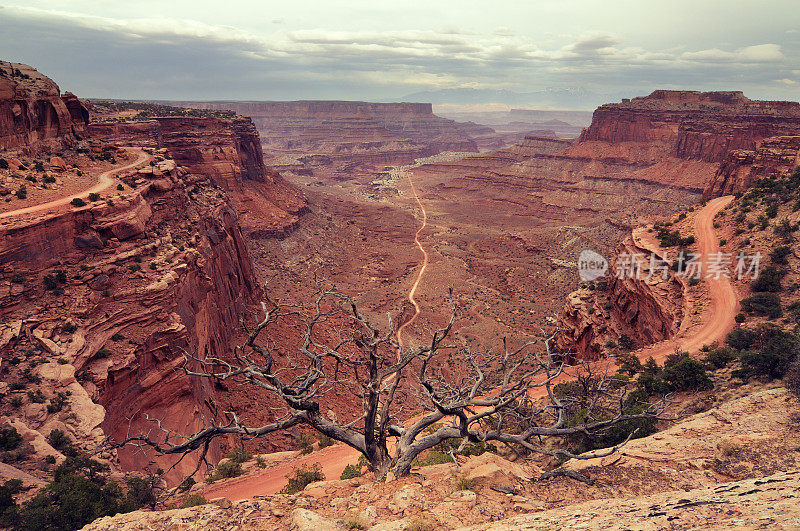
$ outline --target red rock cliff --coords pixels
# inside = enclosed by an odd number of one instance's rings
[[[237,117],[232,119],[212,118],[160,118],[139,122],[105,123],[90,124],[89,131],[94,137],[167,149],[171,157],[194,173],[206,175],[217,186],[228,192],[234,207],[240,217],[240,224],[247,234],[254,236],[282,235],[292,228],[306,207],[306,202],[301,192],[289,184],[275,171],[265,165],[258,132],[249,118]]]
[[[595,111],[592,123],[580,137],[580,141],[600,141],[614,143],[633,142],[654,143],[660,146],[664,153],[683,159],[720,163],[733,149],[754,149],[759,140],[776,135],[794,134],[800,130],[800,103],[749,100],[740,92],[705,92],[657,90],[648,96],[624,100],[620,103],[603,105]]]
[[[50,79],[29,66],[22,64],[0,61],[0,148],[47,148],[64,142],[71,143],[77,138],[85,136],[88,119],[88,112],[74,95],[67,93],[62,98],[58,85]]]

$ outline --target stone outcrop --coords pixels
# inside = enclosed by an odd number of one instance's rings
[[[624,100],[620,103],[602,105],[595,111],[592,123],[580,137],[581,142],[602,141],[616,144],[631,143],[646,143],[650,148],[681,159],[721,163],[730,151],[738,149],[752,150],[764,138],[780,135],[795,134],[800,130],[800,104],[793,102],[749,100],[740,92],[706,92],[657,90],[648,96]]]
[[[800,163],[800,136],[780,136],[763,139],[754,150],[732,150],[722,162],[713,179],[708,183],[703,195],[705,199],[744,191],[759,179],[773,175],[786,173],[795,169]]]
[[[206,380],[188,377],[181,371],[186,350],[201,358],[228,354],[246,308],[259,298],[259,290],[236,213],[207,176],[190,173],[170,159],[121,176],[128,185],[114,200],[7,224],[0,229],[0,259],[4,289],[0,301],[4,315],[21,326],[0,332],[9,357],[32,346],[44,350],[51,363],[38,366],[41,377],[55,381],[49,388],[70,390],[69,408],[49,415],[43,407],[25,413],[26,424],[41,434],[58,427],[90,449],[108,436],[118,440],[131,430],[138,433],[154,429],[146,417],[161,419],[167,428],[189,434],[219,414],[217,390]],[[133,448],[122,448],[113,456],[124,470],[142,470],[152,465],[168,469],[175,459],[146,455]],[[41,278],[57,269],[69,271],[61,295],[44,291]],[[169,473],[168,478],[177,479],[194,468],[197,457],[190,457]],[[220,458],[218,444],[211,447],[212,459]],[[64,332],[63,323],[74,323],[75,331]]]
[[[291,230],[306,207],[305,198],[297,189],[290,185],[273,169],[265,166],[258,132],[249,118],[237,117],[230,119],[216,118],[167,117],[139,122],[123,122],[93,123],[88,128],[93,137],[133,144],[165,149],[174,160],[194,173],[208,176],[212,183],[228,193],[234,207],[240,216],[240,225],[248,235],[259,236],[282,235]]]
[[[72,93],[61,94],[57,84],[28,65],[0,61],[0,148],[27,148],[35,151],[52,149],[65,144],[72,144],[78,139],[86,136],[86,125],[88,121],[88,112],[78,99]]]
[[[347,179],[369,176],[387,166],[408,164],[419,158],[430,156],[444,151],[477,152],[477,146],[471,135],[486,137],[492,129],[474,124],[459,123],[433,115],[431,103],[377,103],[338,101],[296,101],[291,102],[175,102],[180,105],[204,109],[231,110],[239,114],[251,117],[261,135],[261,139],[270,164],[280,170],[290,170],[298,173],[319,172],[338,179]]]
[[[650,275],[648,259],[650,251],[636,246],[630,236],[619,245],[610,261],[609,270],[602,280],[594,282],[593,289],[581,288],[569,294],[559,320],[563,332],[557,336],[557,347],[563,352],[568,352],[587,359],[596,359],[602,356],[607,349],[606,344],[610,341],[616,344],[622,335],[629,337],[638,346],[648,345],[672,337],[680,327],[684,311],[683,304],[684,286],[670,270],[664,279],[661,271],[655,271]],[[617,275],[617,268],[628,268],[628,262],[620,263],[620,256],[630,257],[640,255],[644,261],[639,275]]]

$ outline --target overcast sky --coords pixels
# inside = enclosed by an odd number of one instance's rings
[[[69,1],[51,0],[4,3],[0,0],[0,58],[32,65],[81,97],[160,99],[339,99],[396,100],[415,92],[465,88],[532,92],[548,89],[568,89],[618,97],[644,95],[656,88],[742,90],[752,98],[797,100],[800,81],[800,11],[797,0],[452,0],[258,1],[236,0],[201,2],[187,0]]]

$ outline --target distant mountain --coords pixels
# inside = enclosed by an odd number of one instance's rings
[[[522,93],[506,90],[459,88],[457,89],[444,89],[416,92],[403,97],[403,101],[419,101],[430,102],[434,104],[474,104],[497,103],[508,105],[541,108],[571,109],[582,110],[592,110],[601,104],[619,100],[621,98],[608,94],[600,94],[579,88],[573,89],[562,89],[550,88],[538,91]]]

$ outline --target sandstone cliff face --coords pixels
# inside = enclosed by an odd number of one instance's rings
[[[559,321],[564,330],[557,338],[557,345],[562,352],[577,354],[580,358],[595,359],[601,358],[608,349],[605,345],[609,341],[617,343],[623,334],[634,340],[637,346],[648,345],[672,337],[679,329],[684,312],[683,305],[684,287],[670,270],[665,280],[659,271],[648,278],[649,264],[645,264],[640,275],[635,278],[628,276],[618,277],[616,273],[620,255],[632,256],[638,254],[649,258],[649,251],[637,247],[629,236],[620,244],[610,262],[609,271],[603,282],[595,282],[596,289],[581,288],[569,295]]]
[[[0,148],[15,148],[44,149],[57,146],[64,143],[73,143],[76,139],[85,136],[88,113],[78,99],[69,92],[61,97],[59,87],[54,82],[31,67],[23,64],[0,61]]]
[[[34,347],[45,349],[49,362],[36,369],[52,389],[67,388],[72,392],[66,410],[52,413],[42,407],[26,409],[21,420],[32,430],[46,434],[52,429],[61,429],[90,449],[108,435],[117,440],[127,434],[151,431],[154,425],[144,417],[162,420],[169,429],[190,434],[218,415],[216,390],[205,380],[187,377],[182,371],[184,349],[200,357],[226,355],[246,309],[260,294],[236,214],[205,175],[191,174],[169,159],[122,177],[129,186],[110,203],[103,202],[30,221],[11,222],[0,229],[0,258],[3,289],[0,304],[7,320],[2,329],[4,358]],[[175,459],[145,455],[131,448],[123,448],[115,456],[123,470],[141,470],[151,467],[169,468]],[[61,295],[43,290],[42,278],[56,269],[65,271],[67,279]],[[167,476],[174,480],[193,469],[198,457],[190,457]],[[65,332],[64,322],[75,324],[76,331]],[[219,458],[217,445],[211,448],[212,457]],[[23,279],[10,281],[16,274]]]
[[[211,182],[228,193],[235,209],[240,215],[240,224],[248,235],[257,236],[283,235],[293,227],[306,207],[305,198],[297,189],[290,185],[275,171],[265,165],[258,132],[249,118],[237,117],[232,119],[210,118],[159,118],[142,122],[102,123],[90,125],[89,130],[94,137],[157,148],[165,148],[173,159],[194,173],[208,176]]]
[[[785,174],[800,165],[800,136],[780,136],[765,139],[753,150],[734,150],[729,153],[704,191],[703,197],[707,199],[715,197],[744,191],[752,185],[756,180],[776,174]]]
[[[598,141],[613,143],[648,143],[652,149],[681,159],[720,163],[732,149],[753,149],[760,140],[768,137],[796,133],[800,128],[800,104],[793,102],[754,101],[747,98],[740,92],[706,92],[658,90],[648,96],[624,100],[620,103],[603,105],[595,111],[592,123],[580,137],[581,142]]]

